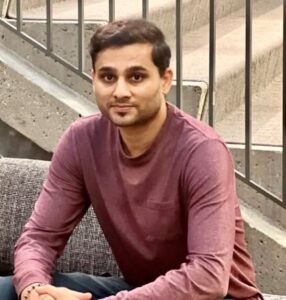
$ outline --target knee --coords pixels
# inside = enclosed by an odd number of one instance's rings
[[[13,285],[12,278],[11,276],[7,277],[0,277],[0,282],[1,300],[3,295],[3,299],[8,300],[17,300],[17,295],[15,289]]]

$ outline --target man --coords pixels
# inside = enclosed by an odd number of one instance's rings
[[[89,299],[122,300],[168,299],[172,300],[199,299],[213,300],[227,297],[235,299],[263,299],[255,283],[255,276],[251,260],[246,250],[243,226],[235,189],[235,179],[231,157],[225,145],[213,129],[189,116],[164,100],[170,88],[173,74],[169,66],[171,53],[162,33],[154,24],[143,20],[128,20],[110,23],[98,29],[91,40],[90,48],[93,70],[93,89],[101,113],[78,120],[65,132],[54,154],[48,177],[34,210],[15,248],[15,269],[14,282],[17,293],[24,299],[82,300]],[[69,236],[86,211],[88,205],[92,205],[114,253],[124,278],[103,278],[82,274],[58,274],[51,278],[55,260],[61,254]]]

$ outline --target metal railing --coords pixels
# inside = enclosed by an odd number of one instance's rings
[[[236,171],[237,177],[244,182],[276,203],[286,208],[286,151],[283,151],[283,162],[282,199],[275,195],[258,184],[251,179],[251,173],[252,129],[251,114],[252,92],[252,12],[252,0],[245,0],[245,67],[245,168],[244,173]],[[17,0],[16,11],[16,27],[2,17],[0,23],[37,48],[60,63],[86,80],[91,81],[90,76],[84,72],[84,44],[85,46],[84,35],[84,0],[78,0],[78,48],[77,52],[78,56],[78,65],[73,65],[54,52],[53,45],[53,32],[52,28],[53,22],[53,9],[52,0],[46,0],[46,46],[40,43],[22,31],[23,18],[22,13],[22,0]],[[209,25],[209,81],[208,102],[209,114],[208,112],[209,125],[214,126],[215,105],[216,79],[216,0],[210,0]],[[176,0],[175,12],[176,24],[176,103],[179,108],[181,106],[183,95],[182,82],[183,84],[182,65],[182,0]],[[286,117],[284,112],[286,112],[286,64],[286,23],[284,20],[283,27],[283,150],[286,148]],[[149,19],[149,0],[142,0],[142,18]],[[109,21],[115,20],[115,0],[108,0],[109,8]],[[283,0],[284,19],[286,18],[286,0]]]
[[[246,19],[245,26],[246,30],[245,35],[245,84],[245,174],[235,171],[238,178],[271,200],[285,208],[286,208],[286,191],[285,187],[286,181],[286,154],[284,150],[286,149],[286,130],[285,132],[286,118],[285,114],[286,110],[286,96],[285,92],[286,87],[285,83],[286,77],[285,63],[286,57],[285,47],[286,43],[285,19],[286,15],[286,1],[283,0],[283,71],[283,143],[282,148],[283,148],[282,171],[282,199],[256,183],[251,177],[251,162],[252,140],[252,111],[251,107],[252,103],[252,35],[252,20],[253,18],[252,13],[253,7],[252,9],[253,0],[246,0],[245,10]]]

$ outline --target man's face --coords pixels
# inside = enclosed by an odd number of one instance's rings
[[[142,126],[157,117],[161,107],[166,104],[164,94],[168,92],[170,88],[172,77],[172,73],[170,69],[166,70],[165,74],[161,77],[158,69],[154,64],[152,60],[152,44],[136,44],[138,43],[125,46],[108,48],[98,53],[94,68],[93,79],[93,88],[98,106],[101,112],[116,125],[120,127],[135,126]]]

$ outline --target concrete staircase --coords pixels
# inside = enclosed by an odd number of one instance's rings
[[[215,126],[227,142],[243,143],[244,135],[243,111],[244,95],[245,23],[244,0],[217,1],[217,52],[215,120]],[[281,145],[281,119],[278,115],[281,111],[281,95],[277,92],[279,98],[275,97],[275,110],[277,114],[272,119],[276,126],[268,121],[261,127],[262,120],[269,118],[265,109],[265,101],[261,100],[262,104],[258,105],[261,91],[268,86],[270,92],[279,88],[274,79],[281,77],[282,55],[282,31],[283,27],[282,0],[256,0],[253,6],[253,88],[255,102],[253,112],[254,117],[253,136],[254,143]],[[209,0],[185,0],[183,4],[183,66],[184,90],[183,109],[199,118],[207,120],[207,106],[206,99],[208,76],[208,18]],[[6,29],[2,28],[2,44],[16,52],[34,65],[43,70],[89,100],[94,103],[94,99],[90,87],[90,83],[48,58],[25,42],[18,39]],[[54,31],[53,38],[55,52],[72,64],[77,65],[77,2],[72,0],[56,1],[53,7],[53,16],[56,21],[53,26]],[[150,19],[157,23],[164,31],[173,53],[172,66],[175,70],[175,24],[174,1],[169,0],[150,1]],[[45,33],[46,27],[45,22],[40,20],[45,18],[45,5],[40,1],[23,1],[24,10],[23,14],[24,20],[23,31],[45,45],[46,41]],[[87,49],[90,37],[96,28],[108,19],[108,8],[107,1],[101,1],[85,0],[85,49]],[[121,18],[139,16],[141,12],[141,1],[131,1],[118,0],[115,7],[116,17]],[[89,54],[85,50],[85,70],[88,75],[91,68]],[[9,18],[15,16],[15,1],[12,0],[8,14]],[[175,87],[169,97],[170,102],[175,102]],[[229,131],[229,123],[236,124]],[[22,47],[19,53],[19,43]]]
[[[244,76],[244,0],[239,0],[217,1],[217,16],[219,20],[217,24],[217,68],[216,113],[215,118],[217,122],[224,118],[226,114],[243,102],[244,96],[243,88],[237,88],[243,86]],[[256,93],[281,72],[282,26],[282,0],[256,0],[254,4],[254,41],[253,88]],[[196,0],[183,2],[183,31],[184,35],[183,42],[183,65],[184,79],[208,82],[208,1]],[[76,47],[77,41],[77,27],[74,21],[77,15],[76,1],[58,1],[53,7],[54,18],[61,21],[55,22],[54,45],[55,51],[73,64],[77,63]],[[167,38],[173,49],[173,57],[175,57],[174,43],[175,29],[175,23],[173,1],[169,0],[150,1],[150,19],[157,23],[165,31]],[[98,1],[86,0],[85,4],[86,30],[86,50],[90,36],[101,19],[104,23],[108,18],[108,9],[106,1]],[[40,42],[45,43],[45,24],[39,21],[35,23],[35,19],[45,18],[45,6],[27,9],[22,15],[29,19],[24,24],[24,31]],[[139,16],[141,12],[140,1],[128,1],[118,0],[116,4],[116,18]],[[59,79],[82,94],[82,91],[63,74]],[[24,56],[43,69],[43,65],[36,61],[36,57],[30,57],[24,52]],[[91,67],[89,58],[86,51],[86,63],[85,69],[88,74]],[[54,76],[59,73],[46,68],[48,73]],[[12,4],[9,16],[14,16]],[[14,43],[13,39],[6,42],[4,37],[4,43]],[[171,64],[175,69],[175,58]],[[14,47],[9,44],[9,48]]]
[[[33,47],[24,40],[20,40],[16,35],[0,25],[0,97],[0,119],[32,141],[47,152],[51,152],[64,129],[80,115],[90,114],[97,110],[90,83]],[[254,146],[252,153],[252,175],[254,180],[275,194],[281,197],[282,184],[281,180],[282,108],[282,45],[283,11],[283,0],[255,0],[253,4],[253,50],[252,79],[253,101],[252,105],[253,123],[252,133]],[[217,0],[217,51],[215,107],[215,127],[229,145],[233,153],[237,169],[244,172],[244,79],[245,49],[245,0]],[[209,0],[184,0],[183,5],[183,70],[184,86],[183,109],[200,119],[207,120],[208,105],[207,100],[209,57],[209,31],[208,20]],[[282,258],[285,254],[285,245],[282,237],[286,226],[286,212],[278,206],[254,192],[238,181],[238,193],[244,204],[244,215],[247,220],[247,226],[249,246],[255,253],[255,261],[258,268],[258,279],[265,292],[286,294],[286,289],[279,278],[274,285],[270,280],[271,276],[277,278],[286,274],[268,268],[262,261],[267,261],[265,244],[270,245],[269,232],[259,231],[259,240],[252,238],[257,230],[251,210],[254,207],[263,214],[256,217],[261,219],[262,228],[265,220],[282,228],[279,242],[275,239],[275,253]],[[77,0],[56,0],[53,7],[54,51],[72,64],[77,64]],[[162,28],[172,49],[173,57],[171,64],[175,70],[175,1],[171,0],[150,1],[150,19]],[[23,31],[45,45],[45,0],[23,0]],[[85,0],[85,49],[95,28],[108,20],[108,1]],[[141,1],[116,0],[115,19],[141,16]],[[8,12],[11,24],[15,24],[15,0],[12,0]],[[91,67],[87,51],[85,51],[85,72],[89,74]],[[168,100],[175,103],[175,83]],[[266,241],[260,251],[259,241]],[[276,257],[276,264],[286,265]],[[28,74],[22,71],[21,64]]]
[[[60,136],[73,120],[79,117],[91,114],[97,111],[97,106],[86,99],[46,73],[40,70],[19,56],[0,44],[0,83],[1,87],[0,92],[0,116],[1,120],[34,143],[46,152],[52,152]]]

